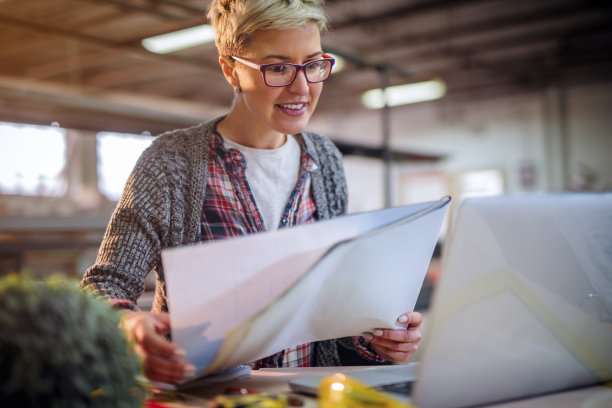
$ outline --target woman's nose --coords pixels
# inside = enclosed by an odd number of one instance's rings
[[[308,94],[309,90],[309,85],[304,72],[301,70],[297,73],[296,77],[291,85],[289,85],[289,89],[292,93],[301,94]]]

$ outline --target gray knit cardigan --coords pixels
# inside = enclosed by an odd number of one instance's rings
[[[168,311],[165,283],[161,261],[161,249],[197,243],[200,239],[200,222],[207,182],[209,141],[222,117],[193,127],[164,133],[156,138],[150,147],[143,152],[127,182],[124,192],[112,216],[100,248],[96,263],[86,271],[82,283],[84,287],[91,288],[98,294],[117,299],[128,299],[135,302],[144,291],[144,278],[151,270],[156,272],[156,292],[153,310]],[[319,219],[328,219],[345,214],[347,205],[347,188],[340,153],[331,141],[317,134],[304,132],[302,136],[309,152],[319,166],[312,174],[312,192]],[[314,365],[338,365],[342,363],[338,353],[338,341],[332,340],[315,343]],[[341,344],[350,344],[344,339]]]

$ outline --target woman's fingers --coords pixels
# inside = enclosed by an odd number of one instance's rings
[[[371,346],[378,346],[386,350],[392,351],[407,352],[414,352],[418,347],[417,343],[411,342],[401,342],[379,338],[377,338],[370,341]]]
[[[407,342],[391,340],[379,337],[374,337],[370,342],[370,347],[380,356],[387,360],[397,362],[406,362],[417,350],[419,345],[415,342]]]
[[[412,312],[401,315],[398,319],[399,323],[406,326],[406,329],[376,329],[369,333],[364,333],[363,337],[370,342],[370,347],[380,356],[388,360],[398,362],[406,362],[418,348],[418,343],[422,337],[420,326],[422,322],[422,315],[417,312]]]
[[[170,333],[170,320],[169,313],[165,312],[157,313],[159,312],[151,312],[150,314],[154,322],[156,331],[160,334],[165,335],[166,333]]]
[[[410,312],[402,315],[398,318],[398,322],[403,325],[406,325],[408,328],[413,327],[419,327],[422,323],[423,319],[423,315],[421,313],[417,312]]]
[[[185,353],[179,347],[167,340],[164,336],[159,334],[154,330],[146,330],[139,333],[137,342],[141,346],[149,353],[155,354],[162,357],[169,359],[173,358],[180,359],[185,357]]]
[[[141,359],[144,367],[144,373],[150,380],[166,382],[177,382],[195,375],[195,366],[183,361],[186,352],[166,339],[165,335],[170,329],[169,315],[165,313],[135,312],[127,312],[121,325],[127,334],[128,339],[134,342],[134,349]]]
[[[421,331],[417,329],[375,329],[371,334],[371,339],[367,339],[371,342],[375,342],[379,340],[389,340],[397,342],[408,343],[417,343],[421,340],[422,336]]]
[[[141,357],[143,364],[145,376],[151,380],[165,382],[174,383],[192,377],[195,373],[195,366],[192,365],[183,361],[169,359],[165,357],[156,355],[145,350],[138,344],[135,348],[137,354]]]
[[[372,349],[381,357],[388,361],[399,362],[407,362],[414,353],[415,352],[405,352],[393,351],[375,347]]]

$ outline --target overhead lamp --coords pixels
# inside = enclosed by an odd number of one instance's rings
[[[144,48],[154,53],[163,54],[169,53],[197,46],[206,43],[214,41],[215,37],[214,30],[209,24],[200,25],[143,39],[141,42]]]
[[[365,92],[362,96],[362,102],[367,108],[374,109],[382,109],[385,105],[385,100],[387,106],[391,107],[420,102],[429,101],[442,98],[445,94],[446,88],[444,81],[440,79],[435,79],[427,81],[387,87],[384,91],[381,89],[372,89]]]
[[[335,59],[335,62],[332,68],[332,69],[331,73],[334,74],[339,72],[343,70],[345,65],[345,59],[340,56],[336,54],[327,52],[325,54]]]

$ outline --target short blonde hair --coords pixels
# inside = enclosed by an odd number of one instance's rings
[[[319,27],[319,31],[327,30],[327,18],[323,10],[323,0],[213,0],[209,9],[208,18],[215,31],[216,37],[215,42],[220,56],[240,55],[253,34],[261,30],[272,29],[297,29],[302,28],[309,22],[315,22]]]

